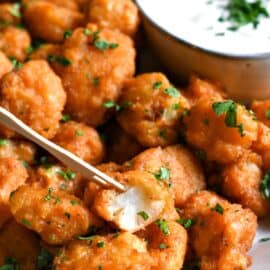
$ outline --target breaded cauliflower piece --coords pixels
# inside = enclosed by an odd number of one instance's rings
[[[105,147],[97,131],[93,128],[84,124],[85,123],[80,123],[73,121],[69,121],[61,125],[56,135],[53,139],[53,141],[82,159],[91,164],[95,165],[101,162],[105,154]]]
[[[11,112],[32,128],[43,136],[49,139],[55,135],[59,126],[59,122],[62,116],[62,111],[64,107],[66,99],[66,95],[63,89],[60,78],[54,73],[46,62],[42,60],[34,60],[28,62],[20,69],[5,75],[0,82],[0,105]]]
[[[130,0],[91,0],[88,5],[88,14],[87,18],[89,22],[98,24],[102,28],[109,28],[114,30],[117,29],[126,34],[132,36],[136,33],[138,28],[139,22],[139,14],[137,6]]]
[[[188,142],[193,146],[204,151],[208,160],[218,162],[224,164],[236,161],[243,153],[247,149],[251,147],[253,142],[257,139],[258,125],[257,121],[254,118],[244,107],[230,100],[223,101],[210,99],[202,99],[193,106],[188,114],[185,118],[186,128],[186,137]]]
[[[251,103],[251,108],[254,112],[258,120],[262,122],[267,126],[270,127],[270,99],[266,100],[260,101],[256,101],[256,100]]]
[[[4,3],[0,3],[0,29],[12,24],[13,25],[19,24],[21,22],[20,5],[17,4],[19,3],[6,3],[9,1],[4,1]]]
[[[12,63],[10,61],[4,53],[0,51],[0,80],[3,76],[4,75],[9,72],[13,69]]]
[[[45,189],[25,185],[21,187],[15,192],[12,195],[10,199],[10,205],[11,211],[17,222],[38,233],[45,242],[52,245],[58,245],[65,244],[79,235],[86,234],[90,226],[99,224],[99,220],[86,208],[79,198],[62,191],[55,191],[51,188]]]
[[[67,102],[66,109],[67,113],[71,114],[72,118],[80,122],[84,122],[92,126],[98,126],[105,122],[110,115],[114,112],[114,109],[109,109],[114,106],[121,92],[124,81],[132,76],[135,70],[135,51],[132,40],[127,36],[115,30],[103,29],[99,29],[94,25],[88,25],[86,29],[80,28],[76,29],[70,37],[65,42],[58,55],[51,56],[51,62],[58,75],[61,77],[64,87],[67,93]]]
[[[98,269],[107,270],[127,270],[125,269],[134,270],[152,270],[153,260],[147,251],[146,242],[131,233],[123,232],[122,233],[105,236],[96,236],[88,238],[88,240],[72,241],[67,247],[63,249],[60,256],[55,258],[54,265],[56,270],[74,270],[72,269],[81,270],[100,270]]]
[[[0,216],[0,228],[6,220],[8,220],[11,216],[10,210],[9,201],[10,194],[17,189],[17,188],[25,183],[28,176],[28,174],[26,170],[23,166],[20,161],[19,161],[14,158],[2,158],[1,156],[0,161]]]
[[[189,103],[181,94],[177,89],[173,87],[165,76],[160,73],[151,73],[147,74],[143,74],[131,79],[125,84],[122,95],[120,99],[120,105],[124,106],[128,104],[128,106],[118,114],[117,119],[120,124],[125,131],[132,136],[144,146],[148,147],[165,146],[175,143],[177,141],[178,137],[177,127],[179,124],[182,113],[186,111],[189,107]]]
[[[166,181],[171,184],[173,190],[175,203],[176,207],[182,207],[189,196],[197,192],[206,188],[204,173],[196,157],[187,149],[179,145],[174,145],[162,149],[160,147],[148,149],[138,155],[130,161],[124,164],[124,170],[139,170],[153,173],[157,180]]]
[[[30,32],[34,37],[42,39],[48,42],[52,42],[57,43],[63,41],[65,31],[73,29],[82,25],[84,20],[83,15],[79,12],[75,10],[60,6],[51,1],[39,0],[37,1],[30,1],[25,7],[23,11],[23,17],[26,24]]]
[[[260,156],[256,153],[247,151],[241,158],[234,163],[225,166],[222,172],[223,181],[222,188],[223,193],[234,201],[241,204],[242,206],[253,210],[256,215],[260,217],[266,216],[269,212],[270,208],[270,202],[266,200],[260,190],[260,186],[263,178],[263,173],[261,168],[262,164],[262,160]]]
[[[8,57],[13,58],[20,61],[24,61],[27,55],[27,49],[30,45],[31,43],[31,39],[29,34],[25,29],[21,29],[14,26],[8,26],[6,27],[0,31],[0,50],[5,53]]]
[[[125,231],[134,232],[144,228],[159,218],[166,216],[168,212],[172,211],[173,205],[173,199],[168,189],[165,184],[156,180],[152,174],[146,172],[134,171],[131,171],[120,174],[116,174],[115,178],[126,185],[127,189],[125,192],[121,192],[111,189],[104,189],[97,192],[93,206],[97,214],[107,221],[114,223],[119,228]]]
[[[39,46],[40,47],[36,49],[28,55],[28,58],[31,60],[47,60],[49,56],[49,55],[53,55],[59,50],[60,46],[61,45],[53,44],[43,44]]]
[[[250,266],[251,260],[247,254],[252,245],[253,240],[257,229],[257,218],[251,210],[242,208],[239,204],[231,204],[227,201],[222,199],[213,193],[207,191],[203,191],[196,194],[189,198],[184,208],[182,219],[191,220],[195,223],[189,230],[189,243],[196,255],[200,260],[200,270],[225,270],[246,269]]]
[[[36,262],[39,250],[39,241],[34,233],[30,231],[23,226],[22,226],[17,223],[12,219],[4,225],[0,232],[0,266],[4,266],[7,262],[12,261],[18,264],[21,270],[36,270]],[[18,269],[16,268],[4,268],[7,269]]]

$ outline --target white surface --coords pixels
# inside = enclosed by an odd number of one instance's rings
[[[219,22],[218,18],[224,14],[224,7],[230,0],[213,0],[210,5],[208,0],[136,0],[147,16],[151,18],[154,22],[170,33],[195,46],[209,50],[225,54],[238,55],[246,55],[270,53],[270,18],[260,17],[260,23],[255,30],[251,24],[243,27],[236,31],[230,31],[226,29],[232,24],[229,22]],[[265,4],[270,13],[270,0],[262,0]],[[224,36],[217,36],[217,33],[225,33]]]

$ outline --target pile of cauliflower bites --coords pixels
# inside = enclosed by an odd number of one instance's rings
[[[0,105],[11,112],[44,137],[58,144],[109,175],[127,187],[127,192],[120,192],[109,186],[101,186],[87,180],[5,126],[0,125],[0,270],[178,270],[182,269],[221,270],[246,270],[253,262],[248,255],[257,229],[257,220],[268,215],[270,204],[270,110],[270,100],[253,102],[249,108],[230,99],[218,84],[191,75],[189,83],[186,87],[178,88],[162,73],[136,74],[136,48],[140,53],[142,36],[138,30],[140,20],[137,8],[132,0],[23,0],[19,2],[1,0],[0,6]]]

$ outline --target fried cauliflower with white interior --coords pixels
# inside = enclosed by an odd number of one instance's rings
[[[66,111],[71,115],[74,120],[88,124],[91,126],[97,126],[102,124],[112,115],[116,108],[116,103],[122,89],[123,83],[135,73],[135,51],[132,40],[127,36],[115,30],[101,29],[94,25],[88,25],[87,28],[77,28],[69,38],[64,43],[59,54],[51,55],[48,59],[51,63],[57,74],[61,77],[64,88],[67,94],[67,98]]]
[[[54,73],[46,62],[42,60],[34,60],[28,62],[21,68],[5,75],[0,82],[0,105],[12,113],[33,129],[46,138],[51,139],[56,134],[62,114],[66,99],[66,94],[62,86],[60,78]]]
[[[151,73],[147,74],[143,74],[129,80],[125,85],[119,102],[121,106],[126,107],[118,114],[117,119],[122,128],[144,146],[149,147],[166,146],[177,142],[178,136],[177,128],[180,122],[181,115],[189,108],[189,104],[185,97],[182,96],[179,90],[172,86],[166,77],[160,73]]]

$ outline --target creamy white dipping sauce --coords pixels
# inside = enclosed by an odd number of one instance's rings
[[[221,23],[218,19],[222,16],[226,15],[226,7],[230,0],[137,0],[137,1],[144,13],[158,25],[169,33],[194,46],[218,53],[231,55],[242,56],[270,53],[270,17],[259,16],[259,25],[255,29],[251,23],[244,26],[235,31],[228,30],[228,27],[232,26],[231,22],[226,21]],[[262,1],[270,14],[270,0]]]

